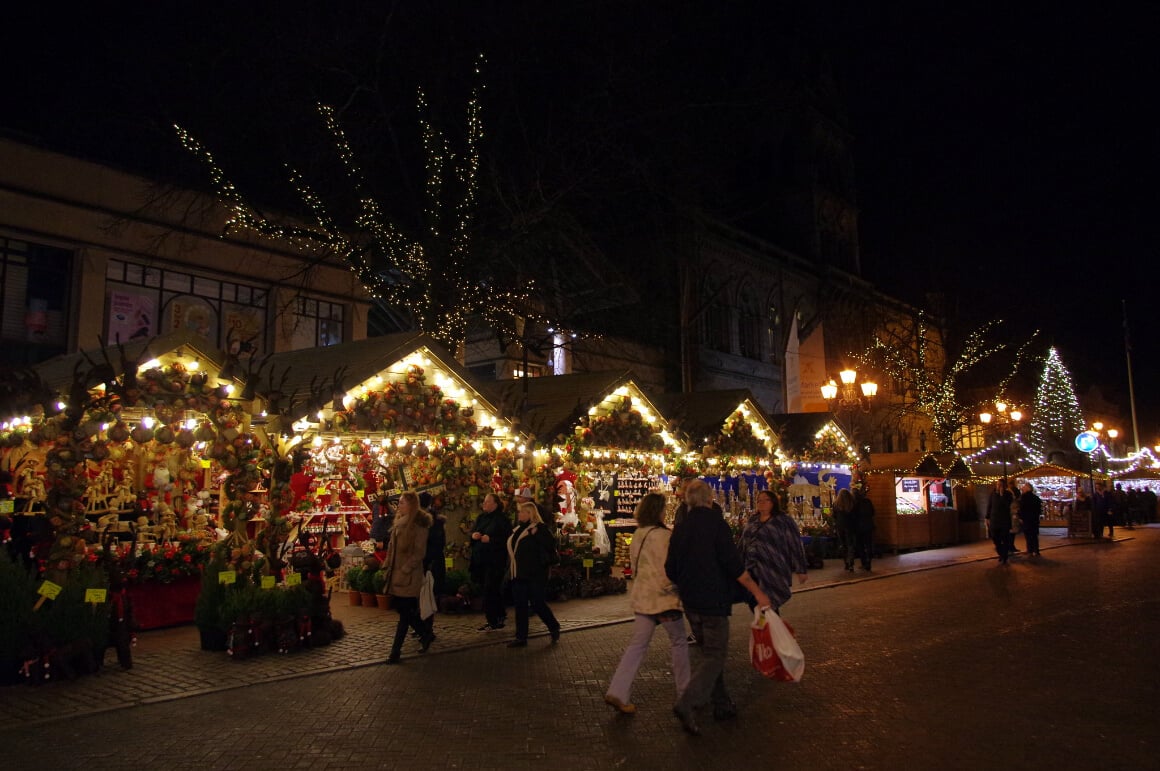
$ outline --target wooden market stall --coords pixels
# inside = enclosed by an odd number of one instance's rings
[[[334,549],[357,543],[368,547],[373,500],[391,500],[406,489],[430,494],[433,508],[447,517],[448,569],[468,567],[464,558],[469,519],[487,492],[513,492],[519,480],[514,474],[524,449],[523,441],[463,367],[433,339],[418,333],[401,333],[332,346],[271,355],[254,390],[267,407],[261,429],[274,437],[293,464],[287,471],[293,492],[291,541],[302,531],[314,535],[326,532]]]
[[[165,334],[56,357],[32,368],[57,405],[45,404],[38,424],[31,427],[25,442],[8,446],[0,463],[17,481],[16,494],[24,517],[41,516],[45,500],[45,458],[52,450],[56,418],[75,408],[86,410],[79,430],[85,438],[80,444],[83,493],[80,500],[87,523],[79,528],[78,536],[98,548],[101,541],[117,555],[134,608],[137,628],[149,629],[192,621],[200,581],[199,572],[218,533],[223,481],[243,466],[249,449],[223,443],[219,432],[228,431],[241,442],[248,411],[233,398],[243,384],[229,372],[238,362],[202,338],[184,329]]]
[[[1043,514],[1040,523],[1041,527],[1069,527],[1076,532],[1091,533],[1091,520],[1083,523],[1072,521],[1076,515],[1075,503],[1078,486],[1089,478],[1087,473],[1054,464],[1044,463],[1018,472],[1011,475],[1016,491],[1024,481],[1032,484],[1043,505]]]
[[[873,455],[865,476],[868,496],[875,506],[875,542],[877,546],[895,551],[958,543],[961,539],[959,523],[963,515],[974,516],[967,487],[972,472],[958,455],[950,454],[918,453],[883,453]]]
[[[685,452],[681,442],[670,432],[668,418],[634,380],[631,371],[621,370],[515,380],[499,384],[499,400],[504,406],[504,414],[510,415],[535,444],[533,457],[540,502],[557,518],[565,552],[594,556],[582,558],[591,563],[625,551],[626,537],[636,528],[632,513],[643,495],[652,490],[671,491],[669,474]]]
[[[788,512],[799,520],[799,527],[804,531],[818,528],[825,523],[838,490],[851,486],[859,463],[859,454],[849,438],[829,413],[795,413],[771,416],[771,420],[780,439],[779,457],[782,476],[788,486],[786,500]]]
[[[725,511],[734,517],[744,517],[753,507],[753,496],[759,490],[767,488],[779,465],[780,439],[748,388],[681,394],[666,394],[658,398],[658,403],[669,417],[674,430],[680,433],[688,446],[700,448],[698,464],[701,475],[715,490]]]

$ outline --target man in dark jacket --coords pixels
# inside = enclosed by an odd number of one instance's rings
[[[1030,482],[1024,481],[1020,487],[1021,491],[1019,502],[1019,515],[1022,523],[1021,527],[1025,538],[1027,556],[1040,556],[1039,539],[1039,531],[1042,512],[1042,501],[1036,494]]]
[[[874,543],[873,536],[875,528],[875,509],[873,503],[864,490],[858,489],[854,495],[855,500],[852,519],[855,529],[855,553],[860,560],[862,568],[867,572],[871,571]]]
[[[1008,489],[1007,479],[995,481],[995,487],[988,504],[988,510],[986,515],[991,539],[994,543],[1000,564],[1008,564],[1009,550],[1009,537],[1012,524],[1012,518],[1011,505],[1013,501],[1012,493]]]
[[[487,622],[478,631],[491,631],[502,629],[506,620],[506,612],[502,595],[502,588],[508,559],[506,543],[512,529],[511,521],[495,493],[488,493],[485,497],[471,535],[472,541],[470,567],[473,580],[482,586],[484,607]]]
[[[694,627],[700,626],[703,655],[692,672],[690,683],[673,708],[685,731],[695,735],[700,733],[693,711],[712,700],[715,719],[721,720],[736,717],[736,708],[727,691],[723,676],[729,641],[729,621],[734,595],[733,584],[738,582],[753,595],[760,607],[768,607],[771,601],[747,572],[733,542],[731,531],[719,511],[712,508],[712,489],[700,479],[685,484],[684,497],[689,510],[672,533],[665,569],[668,578],[676,585],[686,614]]]

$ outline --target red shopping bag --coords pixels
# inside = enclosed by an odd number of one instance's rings
[[[770,679],[783,682],[799,682],[804,672],[804,655],[796,641],[792,628],[771,609],[766,609],[763,613],[755,608],[755,618],[751,626],[750,647],[751,661],[758,672]]]

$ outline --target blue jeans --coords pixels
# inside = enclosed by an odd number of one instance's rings
[[[676,707],[687,713],[706,704],[711,700],[715,707],[729,707],[732,703],[723,678],[729,643],[729,617],[706,615],[685,611],[692,625],[700,625],[702,654],[692,671],[688,686],[677,701]]]
[[[527,640],[529,628],[529,606],[540,618],[553,636],[559,635],[561,626],[546,603],[546,583],[542,581],[515,578],[510,582],[516,618],[516,640]]]

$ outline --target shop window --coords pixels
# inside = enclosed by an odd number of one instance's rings
[[[65,351],[68,341],[72,253],[65,250],[0,237],[0,338],[3,342],[3,361],[12,364],[34,363]]]
[[[221,347],[239,348],[235,353],[257,354],[266,349],[266,330],[267,292],[261,288],[160,268],[143,266],[111,258],[106,269],[106,295],[107,309],[105,331],[107,339],[112,341],[151,336],[183,328],[192,330]],[[311,341],[318,332],[318,318],[310,322]]]
[[[292,343],[294,348],[323,347],[337,344],[343,342],[344,326],[344,308],[340,304],[299,297],[297,301]]]

